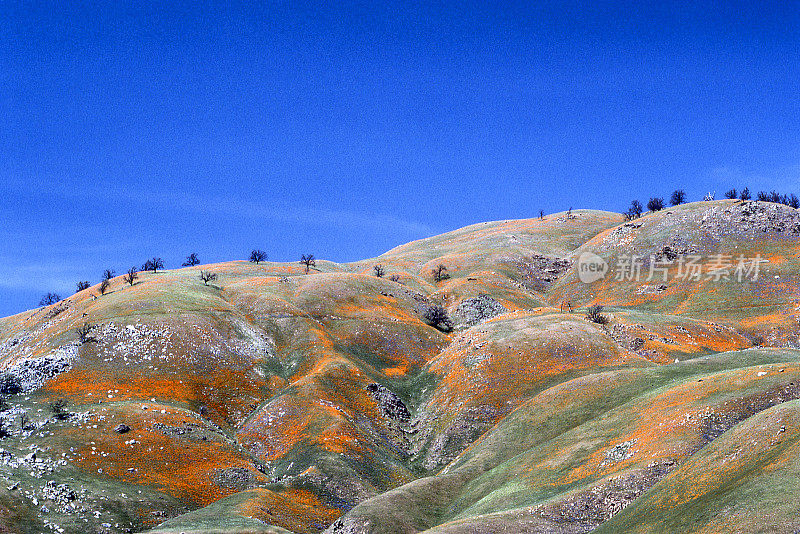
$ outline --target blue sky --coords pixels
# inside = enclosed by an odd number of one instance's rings
[[[340,262],[374,256],[401,243],[480,221],[529,217],[574,206],[623,211],[634,197],[643,201],[682,186],[692,200],[736,186],[800,193],[800,4],[793,2],[540,2],[487,7],[488,2],[332,2],[328,4],[257,2],[10,2],[0,5],[0,317],[33,307],[45,291],[71,294],[77,279],[97,281],[106,266],[122,271],[156,254],[174,268],[193,250],[205,262],[242,259],[257,246],[279,261],[296,261],[303,252]]]

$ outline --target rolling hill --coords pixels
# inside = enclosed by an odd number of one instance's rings
[[[141,274],[132,286],[118,276],[102,296],[95,285],[56,304],[0,319],[0,363],[4,436],[0,442],[0,532],[140,532],[365,533],[800,532],[800,338],[800,212],[765,202],[711,201],[676,206],[629,221],[619,214],[584,209],[533,219],[484,223],[403,245],[373,259],[344,264],[321,261],[307,273],[301,264],[230,262]],[[586,283],[580,271],[587,258],[598,258],[609,267],[605,277]],[[431,322],[428,311],[439,305],[451,322]],[[218,276],[206,286],[199,278],[201,270]],[[375,276],[374,265],[383,265],[385,276]]]

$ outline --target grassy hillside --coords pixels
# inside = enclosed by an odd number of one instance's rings
[[[6,388],[0,419],[7,435],[0,440],[0,532],[252,532],[256,533],[573,532],[796,532],[800,518],[788,495],[796,496],[800,351],[798,345],[800,214],[790,208],[758,202],[718,201],[683,205],[626,222],[620,214],[582,210],[536,219],[485,223],[404,245],[373,259],[347,264],[318,261],[308,274],[300,264],[230,262],[141,275],[132,287],[117,277],[103,296],[94,286],[56,304],[0,320],[0,368]],[[679,279],[681,257],[762,256],[757,279]],[[665,279],[617,279],[612,270],[631,254],[667,264]],[[606,259],[613,272],[591,284],[582,282],[577,268],[586,251]],[[451,320],[432,325],[428,310],[439,304]],[[590,304],[605,304],[599,323],[588,320],[584,313]],[[199,279],[201,269],[218,275],[208,286]]]

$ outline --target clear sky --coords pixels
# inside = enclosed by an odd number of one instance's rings
[[[800,193],[800,6],[797,2],[597,2],[523,2],[487,7],[491,2],[331,2],[327,5],[298,2],[117,2],[0,2],[0,317],[33,307],[47,290],[70,295],[78,279],[98,282],[104,267],[123,271],[155,254],[174,268],[193,250],[205,262],[244,259],[252,248],[261,248],[278,261],[296,261],[303,252],[339,262],[371,257],[405,242],[480,221],[530,217],[574,206],[623,211],[632,199],[666,196],[680,186],[696,201],[710,190],[720,194],[732,186]]]

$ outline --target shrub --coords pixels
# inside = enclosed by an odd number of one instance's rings
[[[439,264],[436,268],[432,270],[432,272],[435,282],[440,282],[451,277],[447,272],[447,268],[444,264]]]
[[[89,288],[90,286],[90,282],[88,281],[78,281],[76,285],[76,293],[84,290]]]
[[[193,266],[197,265],[201,262],[200,261],[196,253],[191,253],[182,264],[182,266]]]
[[[49,306],[58,302],[62,300],[61,296],[55,293],[49,292],[43,296],[39,302],[39,306]]]
[[[767,192],[763,191],[759,191],[757,195],[757,199],[758,201],[769,202],[770,200],[770,196]]]
[[[592,305],[587,308],[586,313],[586,317],[591,321],[598,324],[604,325],[608,323],[608,317],[601,313],[604,309],[604,305]]]
[[[664,202],[663,198],[657,197],[652,197],[648,202],[647,207],[649,211],[654,212],[662,210],[664,207]]]
[[[64,420],[69,418],[71,414],[66,409],[67,404],[66,400],[62,399],[57,400],[49,403],[49,407],[51,411],[57,420]]]
[[[94,341],[96,340],[89,335],[94,325],[88,324],[90,323],[85,323],[82,327],[76,328],[76,332],[81,343],[85,343],[89,341]]]
[[[733,188],[731,189],[725,193],[725,197],[728,199],[736,199],[738,195],[737,190]]]
[[[400,281],[400,276],[396,274],[392,274],[391,276],[390,274],[389,280],[399,283]]]
[[[13,395],[22,392],[22,384],[20,378],[9,372],[0,373],[0,395]]]
[[[316,263],[315,258],[313,254],[303,254],[299,263],[305,265],[305,273],[308,274],[311,267],[316,267]]]
[[[138,273],[136,267],[131,267],[127,272],[123,279],[127,283],[132,287],[138,277]]]
[[[267,261],[267,254],[263,250],[257,249],[253,249],[249,257],[249,261],[258,264],[263,261]]]
[[[385,274],[385,267],[380,264],[373,266],[373,270],[376,277],[382,278]]]
[[[740,200],[747,201],[745,200],[750,200],[752,197],[749,188],[745,187],[741,192],[739,196]]]
[[[424,313],[424,318],[427,323],[436,328],[443,331],[449,331],[453,329],[453,324],[444,307],[440,305],[434,305],[427,308]]]
[[[686,193],[683,189],[678,189],[673,192],[670,198],[670,202],[672,206],[676,206],[682,204],[686,202]]]
[[[217,275],[214,273],[209,272],[201,270],[199,277],[202,282],[207,286],[209,282],[213,281],[217,279]]]
[[[797,210],[800,206],[800,200],[795,194],[791,194],[789,197],[787,205]]]

